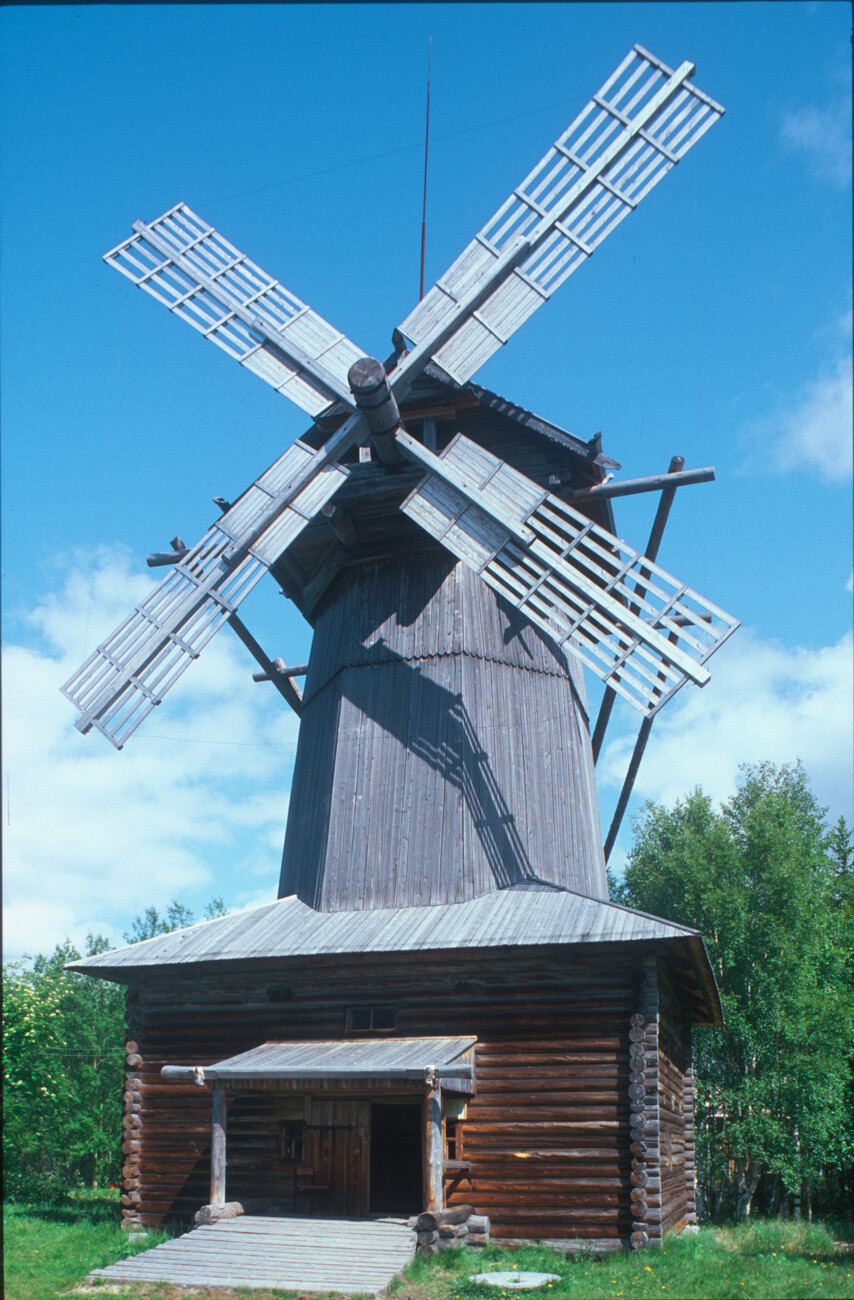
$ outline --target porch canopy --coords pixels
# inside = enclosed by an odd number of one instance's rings
[[[189,1081],[201,1086],[210,1085],[213,1093],[211,1156],[211,1205],[224,1205],[226,1172],[226,1090],[261,1081],[279,1081],[284,1086],[339,1081],[348,1089],[369,1088],[371,1081],[420,1083],[425,1087],[424,1140],[425,1201],[427,1209],[443,1208],[442,1089],[469,1094],[474,1093],[474,1036],[450,1037],[356,1039],[292,1042],[269,1042],[206,1067],[166,1065],[160,1071],[164,1081]]]
[[[477,1038],[453,1037],[346,1039],[293,1042],[269,1042],[209,1066],[163,1066],[161,1073],[163,1080],[187,1080],[201,1085],[218,1083],[235,1086],[257,1080],[299,1081],[304,1080],[394,1080],[441,1084],[453,1091],[469,1093],[474,1091],[473,1049]]]

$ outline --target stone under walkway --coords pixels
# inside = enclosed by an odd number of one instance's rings
[[[376,1294],[414,1257],[415,1233],[400,1219],[366,1220],[244,1216],[204,1226],[127,1260],[90,1273],[86,1282],[163,1282],[191,1286],[277,1287],[289,1290]]]

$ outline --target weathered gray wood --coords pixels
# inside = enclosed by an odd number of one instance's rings
[[[689,84],[694,67],[687,62],[674,72],[636,46],[605,85],[466,249],[399,327],[401,333],[416,344],[397,366],[400,375],[417,374],[429,355],[459,383],[464,383],[593,251],[598,244],[724,111]],[[685,119],[675,154],[655,136],[660,118],[666,118],[675,95],[683,95]],[[594,155],[588,155],[585,142],[596,124],[604,120],[608,126]],[[547,241],[552,253],[542,259],[535,254]],[[634,157],[623,175],[624,156],[631,148]],[[633,69],[628,91],[619,80]],[[597,213],[596,225],[590,225],[590,211]],[[620,103],[631,113],[629,119],[621,112]]]
[[[701,686],[710,678],[704,663],[737,628],[738,622],[595,523],[459,433],[438,458],[403,431],[395,434],[405,454],[431,472],[403,504],[404,512],[468,565],[563,649],[567,649],[642,712],[651,716],[689,680]],[[669,639],[672,616],[687,615],[693,622],[693,630],[680,629],[678,643]],[[713,613],[712,624],[700,623],[699,613]]]
[[[326,517],[340,542],[346,546],[354,546],[359,539],[358,531],[348,511],[339,503],[333,501],[325,504],[321,509],[320,513]]]
[[[406,557],[344,573],[318,609],[295,765],[279,895],[295,894],[320,911],[432,903],[455,903],[534,877],[603,899],[607,892],[581,669],[569,656],[557,655],[545,636],[508,607],[465,566],[434,556]],[[542,763],[520,763],[507,735],[518,735],[526,753],[538,753],[544,733],[555,739]],[[377,871],[377,864],[394,861],[395,871]],[[566,803],[565,816],[555,820],[553,809]]]
[[[447,1208],[437,1207],[427,1210],[417,1217],[415,1226],[418,1231],[433,1231],[444,1225],[457,1225],[467,1222],[474,1214],[475,1207],[471,1204],[464,1203]],[[479,1230],[483,1230],[482,1225]]]
[[[163,567],[175,564],[179,562],[189,553],[189,548],[183,546],[179,549],[174,549],[168,552],[153,553],[146,556],[146,563],[149,568],[159,567]]]
[[[619,497],[664,489],[669,493],[673,493],[676,487],[715,481],[715,467],[709,466],[692,470],[682,471],[670,471],[664,474],[598,484],[564,494],[564,499],[575,505],[583,501]]]
[[[424,1107],[424,1180],[425,1206],[427,1210],[440,1211],[444,1208],[442,1166],[443,1152],[442,1111],[442,1087],[434,1073],[428,1082]]]
[[[675,488],[665,486],[660,499],[644,555],[652,561],[656,559],[675,493]],[[592,749],[594,765],[598,758],[616,697],[616,693],[611,685],[605,687],[592,738]],[[671,460],[667,475],[661,476],[665,483],[670,476],[675,476],[683,470],[684,458],[680,456],[673,456]],[[640,589],[640,584],[637,585],[636,594]]]
[[[283,1287],[294,1290],[377,1293],[413,1258],[416,1235],[399,1221],[388,1220],[376,1222],[247,1216],[201,1227],[164,1245],[90,1274],[87,1280],[105,1283],[163,1281],[185,1286]]]
[[[400,423],[400,413],[385,370],[382,363],[373,358],[361,357],[349,369],[348,380],[356,405],[366,419],[378,456],[383,463],[393,465],[400,463],[402,456],[392,436]]]
[[[281,658],[272,660],[272,664],[275,669],[277,674],[288,678],[292,678],[305,675],[308,670],[308,665],[287,666]],[[271,680],[270,674],[266,673],[253,673],[253,680],[259,682]]]
[[[213,1085],[212,1105],[210,1205],[215,1206],[224,1206],[226,1202],[225,1198],[226,1186],[226,1148],[227,1108],[225,1086],[219,1082]]]
[[[227,621],[239,638],[263,669],[266,680],[272,681],[276,688],[295,713],[300,716],[302,709],[302,695],[286,671],[281,671],[276,665],[282,664],[282,660],[270,660],[243,622],[236,614],[232,614]]]

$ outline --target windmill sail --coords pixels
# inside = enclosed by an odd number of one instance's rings
[[[353,407],[347,376],[350,366],[364,354],[351,341],[250,260],[182,202],[151,223],[133,222],[134,235],[106,254],[103,259],[280,392],[314,417],[338,399]]]
[[[710,677],[704,663],[739,625],[737,621],[555,496],[459,433],[439,457],[403,433],[396,437],[405,454],[431,471],[401,506],[405,513],[478,573],[495,590],[638,709],[651,717],[688,680],[703,686]]]
[[[689,83],[695,65],[685,62],[675,72],[637,45],[527,177],[398,328],[416,347],[402,365],[416,365],[426,352],[454,381],[465,382],[580,265],[721,116],[724,109]]]
[[[107,262],[314,417],[338,401],[353,412],[318,452],[298,441],[250,487],[62,689],[80,710],[79,730],[99,729],[119,748],[259,580],[339,487],[347,473],[335,460],[369,428],[355,406],[347,375],[363,354],[352,342],[240,252],[182,203],[151,223],[134,222],[134,234],[104,256]],[[463,383],[584,260],[721,115],[724,109],[689,83],[694,65],[685,62],[674,72],[637,45],[561,137],[399,328],[414,347],[400,356],[388,377],[392,395],[400,401],[431,359],[453,378]],[[578,513],[461,436],[438,459],[399,430],[396,443],[430,472],[405,504],[405,512],[618,691],[650,716],[686,681],[706,682],[705,662],[738,623]]]
[[[84,733],[96,727],[119,749],[259,581],[262,576],[344,481],[348,472],[337,464],[322,463],[353,428],[361,428],[361,417],[353,417],[322,452],[314,452],[299,441],[292,445],[201,539],[101,646],[99,646],[61,690],[81,712],[75,726]]]

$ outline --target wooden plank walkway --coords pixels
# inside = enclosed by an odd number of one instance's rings
[[[376,1294],[414,1257],[415,1233],[400,1219],[359,1220],[288,1217],[244,1216],[201,1227],[127,1260],[89,1273],[86,1282],[166,1282],[194,1286],[277,1287],[290,1290]]]

